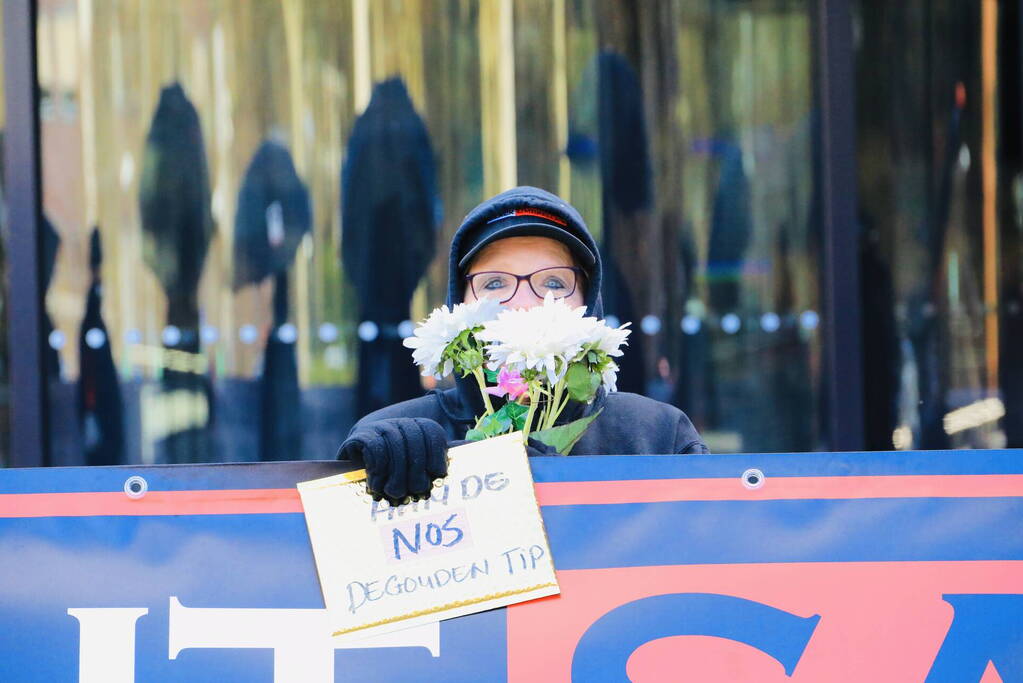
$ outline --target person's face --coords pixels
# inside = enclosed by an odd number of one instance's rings
[[[526,275],[545,268],[566,267],[576,266],[569,248],[555,239],[528,236],[502,239],[487,245],[470,263],[467,274],[487,272],[502,272],[517,275]],[[543,300],[534,293],[527,281],[521,281],[515,294],[505,305],[517,309],[527,309],[541,304]],[[583,279],[581,273],[577,278],[577,285],[574,292],[563,300],[571,307],[584,305]],[[471,288],[467,282],[462,300],[469,302],[477,300]],[[482,288],[477,283],[477,290]]]

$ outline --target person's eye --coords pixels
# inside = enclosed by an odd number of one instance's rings
[[[559,291],[567,288],[567,284],[557,277],[549,276],[544,283],[544,288],[551,291]]]
[[[482,285],[483,289],[489,291],[496,291],[504,288],[508,286],[507,278],[495,277],[491,277],[485,279]]]

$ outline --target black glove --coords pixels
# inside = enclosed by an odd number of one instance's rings
[[[430,497],[433,479],[447,476],[447,436],[445,430],[435,421],[424,418],[389,418],[375,421],[354,430],[338,451],[338,459],[347,460],[364,466],[367,472],[367,489],[375,500],[385,499],[392,505],[402,505],[410,496],[415,500]]]

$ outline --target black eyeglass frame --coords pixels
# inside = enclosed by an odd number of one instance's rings
[[[551,270],[571,270],[575,276],[572,289],[566,294],[554,298],[558,300],[570,297],[577,290],[580,276],[586,277],[586,270],[575,266],[553,266],[540,269],[531,273],[520,275],[503,271],[483,271],[465,274],[464,278],[468,283],[473,294],[477,299],[481,298],[475,289],[473,278],[483,275],[506,275],[516,279],[516,283],[511,295],[498,302],[502,304],[514,298],[523,280],[527,281],[530,289],[534,295],[541,299],[545,298],[537,292],[530,278],[540,273]]]

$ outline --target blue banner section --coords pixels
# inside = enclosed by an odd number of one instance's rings
[[[126,478],[137,474],[144,476],[152,491],[168,491],[234,489],[293,488],[296,482],[328,476],[356,469],[352,464],[334,461],[297,461],[276,463],[269,467],[264,463],[246,463],[203,465],[161,465],[130,467],[121,466],[48,468],[32,468],[0,470],[0,494],[9,493],[106,492],[122,490]]]
[[[1019,451],[938,453],[544,458],[533,461],[543,514],[563,591],[562,596],[466,617],[362,647],[334,648],[318,626],[324,606],[294,483],[346,471],[344,463],[314,462],[232,465],[0,470],[0,681],[167,681],[405,680],[411,681],[620,680],[675,666],[702,680],[723,680],[711,665],[720,659],[755,680],[830,680],[827,667],[858,667],[853,680],[978,680],[993,670],[1006,682],[1023,676],[1023,635],[1019,618],[1023,590],[1023,456]],[[870,650],[850,658],[843,645],[852,639],[863,647],[904,596],[908,627],[920,630],[903,649],[885,650],[900,632],[881,633]],[[741,487],[738,477],[750,467],[761,470],[768,481],[806,477],[779,499],[763,499]],[[148,499],[166,507],[150,515],[125,507],[124,483],[134,474],[146,478]],[[852,477],[887,481],[884,497],[862,497],[831,487],[831,478]],[[235,510],[208,507],[221,491],[261,490]],[[680,484],[664,487],[657,498],[645,497],[644,479]],[[735,477],[736,486],[721,499],[717,480]]]
[[[966,453],[958,451],[817,453],[665,456],[577,456],[566,458],[538,458],[533,461],[534,478],[538,482],[711,478],[739,478],[747,468],[760,469],[768,479],[772,477],[924,475],[961,475],[993,473],[1014,474],[1023,473],[1023,458],[1020,450],[977,450]]]
[[[68,614],[68,609],[143,607],[149,611],[136,621],[136,681],[273,681],[274,655],[271,649],[194,648],[183,650],[177,659],[168,659],[171,595],[187,608],[300,610],[324,608],[302,514],[274,515],[208,515],[157,517],[67,517],[0,520],[0,619],[5,635],[0,641],[0,681],[77,681],[80,622]],[[440,641],[444,651],[472,653],[472,657],[436,656],[421,647],[336,650],[335,657],[336,680],[381,680],[394,670],[415,672],[423,680],[470,681],[503,679],[506,667],[504,613],[496,611],[441,623]]]
[[[1023,560],[1023,498],[922,499],[757,501],[707,501],[604,505],[555,506],[544,508],[544,519],[558,569],[691,564],[723,564],[761,562],[940,561],[990,560]],[[878,517],[899,521],[889,525],[879,534]],[[960,521],[942,526],[942,533],[934,533],[937,519]],[[630,533],[624,537],[619,530],[628,528]]]
[[[621,680],[627,680],[627,662],[634,651],[643,645],[666,637],[689,636],[711,636],[743,643],[769,655],[783,666],[786,674],[792,674],[821,617],[803,618],[756,602],[723,595],[671,594],[651,597],[629,603],[611,611],[590,627],[577,646],[573,660],[573,680],[596,680],[610,675]],[[615,649],[608,649],[608,643],[615,643]],[[684,613],[685,619],[677,618]]]
[[[664,456],[597,456],[539,457],[531,460],[535,482],[621,481],[653,479],[738,478],[749,468],[759,469],[768,477],[930,475],[1023,474],[1023,451],[1010,450],[900,452],[761,454]],[[154,490],[188,490],[292,487],[296,481],[332,475],[355,469],[351,464],[332,461],[298,461],[274,464],[271,469],[260,463],[74,468],[28,468],[3,471],[0,477],[0,493],[120,491],[126,476],[143,473]]]

